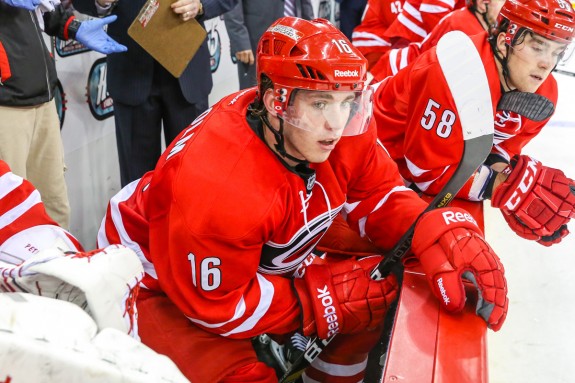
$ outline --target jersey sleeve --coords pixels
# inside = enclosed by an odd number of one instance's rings
[[[397,74],[397,72],[405,67],[415,60],[419,55],[435,46],[441,37],[446,33],[454,29],[451,22],[453,11],[442,19],[421,42],[412,42],[407,47],[392,49],[386,52],[370,70],[376,81],[380,81],[388,76]]]
[[[455,9],[465,6],[465,1],[453,0],[423,0],[419,8],[423,25],[426,30],[432,31],[441,20]]]
[[[344,205],[344,213],[351,228],[358,232],[362,237],[366,237],[378,247],[385,250],[390,249],[396,244],[399,239],[425,208],[427,204],[413,191],[405,186],[395,163],[381,144],[376,139],[376,130],[374,124],[368,133],[358,137],[354,143],[338,151],[337,159],[345,159],[340,162],[346,165],[335,166],[338,177],[345,180],[348,186],[346,203]]]
[[[382,80],[389,76],[393,76],[400,70],[407,66],[411,62],[419,55],[421,50],[420,43],[411,43],[404,47],[391,49],[384,53],[370,69],[371,74],[374,76],[374,81],[377,82]]]
[[[371,54],[382,53],[389,49],[391,43],[382,37],[386,30],[401,10],[399,2],[386,0],[385,1],[373,0],[368,0],[367,5],[360,23],[354,30],[352,34],[352,44],[366,57]]]

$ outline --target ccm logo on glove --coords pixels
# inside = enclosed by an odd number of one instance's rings
[[[321,304],[323,305],[324,309],[324,313],[323,317],[326,321],[328,330],[327,336],[330,337],[338,332],[339,332],[339,326],[337,313],[332,297],[330,293],[327,284],[321,289],[317,288],[318,296],[317,294],[317,299],[321,300]]]
[[[518,182],[517,188],[511,196],[505,203],[504,205],[507,209],[511,210],[515,210],[521,201],[523,196],[528,192],[529,192],[535,181],[538,171],[537,165],[538,161],[530,157],[524,169],[524,172],[519,183]]]
[[[491,203],[493,207],[499,208],[510,228],[522,238],[536,241],[546,247],[560,242],[569,232],[567,225],[570,220],[575,217],[575,181],[567,177],[561,170],[544,166],[537,160],[525,155],[519,155],[512,158],[509,165],[503,173],[508,174],[507,179],[496,187],[491,198]]]

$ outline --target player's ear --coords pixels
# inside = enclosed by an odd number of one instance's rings
[[[274,107],[275,96],[274,95],[274,91],[272,88],[268,88],[265,92],[263,96],[263,102],[269,116],[277,117],[277,112]]]
[[[507,56],[507,52],[505,39],[506,33],[502,32],[498,34],[497,39],[496,49],[498,50],[503,57],[505,57]]]

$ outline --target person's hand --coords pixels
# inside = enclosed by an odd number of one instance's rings
[[[179,0],[171,4],[171,9],[183,19],[181,20],[187,21],[192,19],[199,15],[203,15],[203,8],[202,4],[200,0]]]
[[[32,11],[36,9],[36,7],[40,4],[40,0],[1,0],[3,1],[7,4],[13,7],[22,8]]]
[[[319,338],[326,340],[337,333],[352,334],[368,329],[374,329],[382,324],[389,305],[397,298],[397,281],[394,275],[390,275],[383,279],[377,281],[370,278],[369,274],[381,260],[382,256],[374,256],[356,260],[352,259],[324,264],[312,264],[306,268],[303,278],[294,278],[294,285],[302,308],[303,332],[306,336],[316,333]]]
[[[246,50],[237,52],[235,55],[238,61],[248,65],[253,65],[255,62],[255,58],[253,53],[251,49],[250,50]]]
[[[104,27],[118,18],[115,14],[101,19],[91,19],[82,21],[74,38],[87,47],[95,51],[105,54],[124,52],[128,49],[123,45],[118,43],[106,34]]]
[[[508,225],[522,238],[536,241],[545,246],[550,246],[561,241],[569,232],[567,224],[575,215],[575,181],[565,176],[561,170],[544,166],[538,161],[531,157],[524,155],[514,157],[505,172],[509,174],[508,178],[495,188],[491,201],[492,206],[500,209]]]
[[[506,280],[504,274],[504,269],[498,257],[484,239],[481,232],[472,216],[463,209],[455,208],[444,208],[430,211],[421,217],[415,228],[412,244],[412,251],[419,260],[434,294],[440,301],[445,309],[450,312],[458,312],[462,310],[465,304],[466,298],[463,280],[468,280],[474,284],[478,292],[478,301],[475,312],[484,319],[492,330],[496,331],[500,329],[506,317],[508,305]]]

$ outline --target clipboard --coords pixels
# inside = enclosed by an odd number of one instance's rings
[[[174,76],[179,78],[205,39],[207,34],[204,28],[194,19],[183,21],[170,7],[172,0],[147,0],[137,16],[128,29],[128,35]]]

